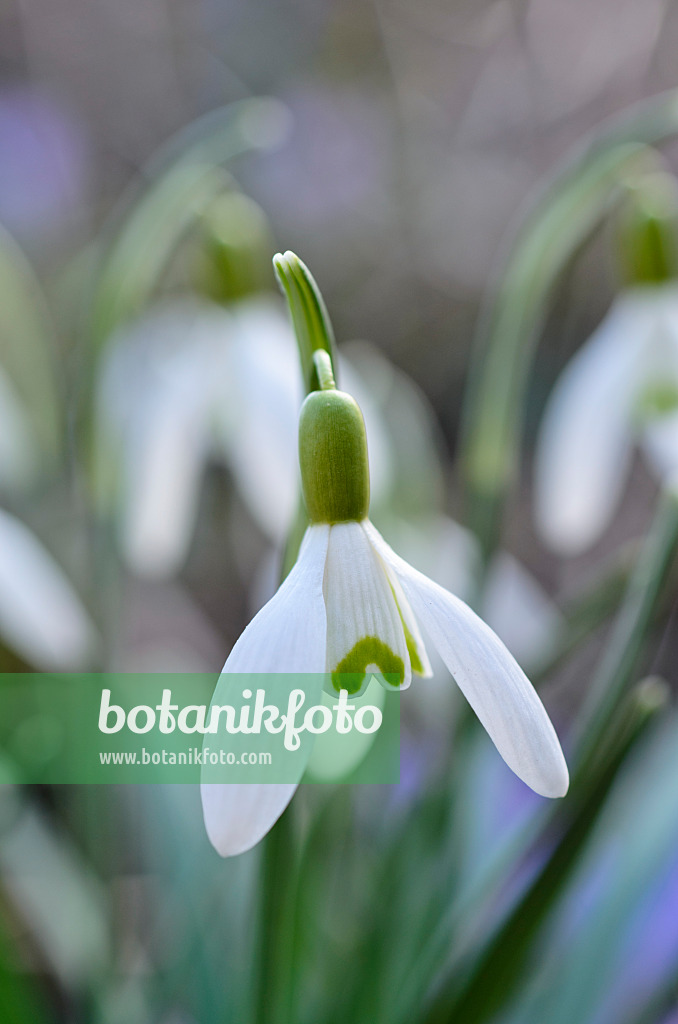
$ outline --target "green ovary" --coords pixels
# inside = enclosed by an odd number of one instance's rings
[[[376,665],[389,682],[393,682],[392,677],[397,677],[397,682],[393,685],[401,685],[404,679],[405,669],[403,659],[397,655],[381,640],[374,636],[366,636],[358,641],[332,672],[332,684],[337,691],[344,689],[353,694],[359,691],[364,679],[368,665]],[[411,645],[408,638],[408,651]]]

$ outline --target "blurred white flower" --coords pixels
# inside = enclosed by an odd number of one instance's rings
[[[297,423],[303,397],[296,342],[283,305],[276,299],[257,298],[236,303],[227,309],[194,298],[165,302],[110,340],[100,379],[98,407],[99,427],[97,466],[99,490],[117,504],[122,550],[128,566],[141,575],[160,578],[172,576],[183,565],[193,536],[203,475],[209,459],[225,462],[260,529],[276,544],[284,542],[298,504]],[[360,379],[348,364],[340,361],[342,377],[361,402],[371,439],[370,455],[373,492],[377,497],[389,484],[390,453],[381,418]]]
[[[43,546],[25,525],[4,510],[0,510],[0,635],[5,643],[34,668],[45,671],[68,671],[90,667],[97,644],[96,632],[82,603],[66,576]]]
[[[672,477],[678,469],[678,287],[674,284],[633,288],[618,298],[597,330],[570,362],[557,383],[548,403],[539,435],[536,457],[536,523],[545,542],[555,551],[568,557],[582,552],[599,539],[612,518],[627,479],[634,443],[638,443],[660,478]]]
[[[568,787],[568,773],[556,734],[541,702],[522,670],[495,634],[468,606],[395,555],[368,519],[328,525],[320,523],[309,526],[296,565],[273,598],[253,620],[232,649],[213,697],[219,703],[219,689],[227,686],[229,673],[338,673],[335,685],[342,686],[346,673],[355,674],[356,688],[374,671],[385,685],[408,687],[413,674],[430,675],[429,662],[419,628],[420,622],[510,769],[539,794],[551,797],[563,796]],[[208,784],[201,787],[207,833],[218,852],[227,857],[244,851],[256,844],[272,826],[293,796],[295,784],[260,785]]]

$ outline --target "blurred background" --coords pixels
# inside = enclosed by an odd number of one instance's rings
[[[218,671],[245,624],[275,589],[297,501],[295,420],[302,394],[294,344],[269,260],[278,249],[298,252],[318,281],[335,327],[343,382],[364,408],[372,459],[372,518],[404,557],[471,601],[482,559],[465,512],[456,453],[474,333],[519,214],[576,143],[608,116],[677,84],[678,9],[664,0],[178,0],[8,0],[0,9],[0,658],[2,670]],[[294,962],[261,947],[261,851],[222,863],[204,836],[198,793],[188,787],[44,788],[13,786],[10,750],[0,799],[0,1015],[4,1023],[300,1021],[452,1019],[425,1015],[447,966],[454,972],[546,863],[557,833],[515,846],[542,815],[541,803],[510,775],[486,739],[463,724],[450,675],[438,664],[434,681],[415,683],[403,700],[403,767],[400,787],[350,789],[306,786],[296,802],[294,867],[277,854],[299,904]],[[678,806],[675,723],[670,714],[657,735],[634,750],[578,850],[565,886],[551,892],[533,929],[541,945],[514,968],[505,996],[458,1020],[618,1022],[670,1020],[678,950]],[[538,425],[556,377],[606,313],[621,285],[610,225],[602,222],[563,273],[550,306],[525,401],[525,446],[480,610],[538,682],[559,731],[567,737],[607,637],[637,541],[647,529],[659,491],[655,473],[637,457],[614,520],[588,551],[567,560],[548,550],[533,525],[532,463]],[[675,683],[675,585],[657,611],[642,673]],[[224,126],[236,142],[224,144],[196,186],[180,155]],[[421,966],[417,941],[448,920],[440,952]],[[268,974],[281,958],[293,981],[268,1003]],[[413,982],[406,998],[392,1006],[392,978]],[[582,621],[571,612],[581,594],[595,595]],[[395,896],[383,879],[384,863],[403,881]],[[450,748],[464,761],[454,785]],[[232,127],[222,107],[239,103]]]
[[[672,57],[677,14],[670,3],[569,2],[420,4],[374,3],[58,4],[30,0],[5,6],[2,15],[3,89],[0,110],[0,218],[28,253],[47,288],[57,288],[75,259],[97,234],[130,182],[137,182],[148,159],[168,137],[197,116],[233,100],[262,95],[279,97],[294,117],[288,137],[276,151],[239,162],[236,175],[243,190],[261,204],[270,223],[273,245],[298,251],[315,272],[332,313],[338,339],[368,338],[424,389],[452,446],[454,442],[469,348],[478,309],[502,237],[537,184],[579,138],[608,115],[676,83]],[[556,371],[608,306],[616,282],[606,248],[593,246],[572,272],[542,351],[531,409],[533,427]]]

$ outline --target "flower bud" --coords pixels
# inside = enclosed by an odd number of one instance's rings
[[[362,521],[369,513],[369,472],[366,433],[362,414],[355,400],[347,393],[335,390],[322,390],[310,393],[301,408],[299,426],[299,455],[303,494],[310,522],[333,524],[348,521]]]

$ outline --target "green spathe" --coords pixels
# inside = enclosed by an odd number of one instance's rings
[[[307,397],[301,409],[299,425],[299,456],[303,494],[310,522],[333,524],[349,521],[361,521],[367,516],[369,508],[369,473],[366,434],[362,414],[355,400],[349,394],[336,390],[314,391]]]

